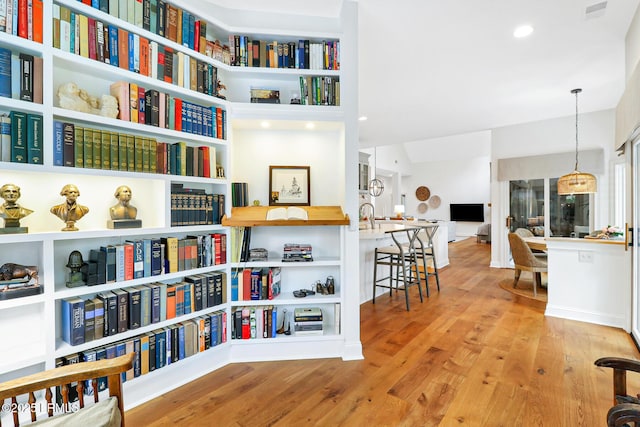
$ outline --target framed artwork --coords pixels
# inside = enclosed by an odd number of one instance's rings
[[[269,206],[285,205],[290,206],[310,206],[310,166],[269,166],[269,187],[270,191],[269,200]]]

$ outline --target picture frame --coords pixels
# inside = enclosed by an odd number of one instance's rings
[[[310,166],[269,166],[269,187],[270,191],[269,198],[269,206],[310,206],[311,197],[310,190]]]

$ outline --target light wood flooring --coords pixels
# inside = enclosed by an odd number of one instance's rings
[[[431,297],[420,304],[415,286],[411,293],[411,312],[405,310],[404,295],[378,298],[375,305],[370,302],[361,305],[361,337],[365,359],[345,362],[339,359],[328,359],[232,364],[127,412],[126,421],[129,426],[402,426],[602,426],[612,398],[612,372],[592,365],[601,356],[640,357],[629,335],[618,329],[544,316],[544,303],[530,301],[501,289],[498,282],[513,277],[513,269],[489,269],[490,245],[476,243],[475,238],[449,244],[450,266],[440,271],[441,293],[432,285]],[[640,393],[640,378],[629,378],[628,386]],[[527,272],[520,280],[531,280]]]

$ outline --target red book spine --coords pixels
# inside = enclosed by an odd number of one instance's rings
[[[125,280],[132,280],[134,273],[134,261],[133,256],[134,252],[134,248],[132,244],[124,244],[125,254]]]
[[[94,18],[88,17],[88,36],[89,58],[95,60],[97,59],[96,38],[96,22]]]
[[[178,131],[182,131],[183,112],[182,109],[182,100],[179,98],[175,98],[175,115],[174,119],[175,123],[175,130]]]
[[[194,31],[194,42],[193,46],[195,51],[198,52],[200,51],[200,22],[199,20],[195,22]]]
[[[202,177],[209,178],[211,177],[210,168],[210,152],[209,147],[205,146],[203,146],[198,149],[202,151],[203,159],[203,166]]]
[[[222,139],[223,137],[223,125],[222,108],[218,107],[216,109],[215,125],[216,123],[216,134],[218,139]]]
[[[18,36],[24,38],[28,38],[28,9],[27,0],[18,0]]]

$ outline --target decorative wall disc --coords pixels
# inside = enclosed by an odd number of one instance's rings
[[[416,190],[416,196],[418,200],[422,201],[426,201],[430,196],[430,190],[425,186],[419,186]]]
[[[418,212],[422,214],[426,212],[428,210],[428,206],[427,203],[421,202],[423,203],[419,203],[417,207]]]
[[[438,208],[440,206],[441,202],[441,200],[439,196],[435,195],[431,197],[428,202],[430,207],[434,209]]]

